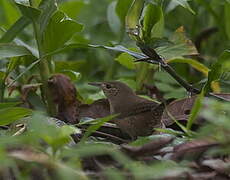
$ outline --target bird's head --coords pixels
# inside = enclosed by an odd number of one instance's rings
[[[124,98],[128,96],[133,95],[135,94],[132,89],[125,84],[121,82],[117,81],[110,81],[108,82],[102,82],[92,83],[88,83],[91,85],[100,87],[103,91],[106,97],[110,100],[116,99],[119,98]]]

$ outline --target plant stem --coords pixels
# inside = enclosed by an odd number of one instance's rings
[[[56,107],[54,103],[52,98],[52,94],[50,91],[48,84],[48,80],[50,76],[50,72],[48,58],[43,58],[44,54],[41,41],[42,37],[41,33],[39,31],[39,26],[37,22],[33,21],[33,26],[35,37],[36,40],[39,53],[39,58],[41,59],[39,63],[39,71],[41,79],[43,85],[42,87],[42,91],[44,95],[46,103],[47,109],[48,114],[52,116],[56,115]],[[33,4],[32,0],[30,0],[30,5],[33,6]]]
[[[153,69],[151,69],[149,64],[142,64],[138,67],[138,71],[136,76],[136,80],[137,84],[136,83],[137,89],[136,88],[137,92],[143,91],[144,83],[148,84],[148,83],[152,81],[153,75],[153,71],[154,73]]]
[[[4,78],[1,82],[0,80],[0,102],[4,102],[4,96],[5,86],[5,82]]]
[[[157,53],[154,49],[147,46],[143,44],[138,44],[138,45],[143,53],[147,56],[150,58],[148,58],[143,60],[144,62],[153,63],[155,64],[155,61],[158,61],[159,63],[165,71],[171,75],[177,82],[189,92],[194,94],[198,94],[201,93],[201,90],[195,88],[190,84],[180,77],[171,66],[167,64],[161,56],[157,54]],[[208,95],[216,98],[223,101],[228,101],[229,103],[229,100],[225,98],[218,95],[212,93],[208,93]]]

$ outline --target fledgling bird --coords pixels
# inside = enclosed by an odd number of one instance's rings
[[[120,129],[129,135],[132,139],[136,139],[138,135],[139,136],[145,136],[153,134],[153,128],[159,128],[163,127],[163,123],[161,121],[161,117],[164,110],[164,104],[159,104],[141,97],[137,96],[133,90],[125,84],[121,82],[117,81],[110,81],[110,82],[88,83],[91,85],[97,86],[101,88],[109,101],[110,107],[110,114],[120,114],[113,121]]]

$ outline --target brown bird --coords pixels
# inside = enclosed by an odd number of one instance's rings
[[[141,97],[137,96],[133,90],[125,84],[121,82],[117,81],[113,81],[109,82],[89,83],[91,85],[97,86],[101,88],[109,101],[110,107],[110,114],[120,114],[113,121],[120,129],[129,135],[132,139],[136,139],[137,136],[144,136],[151,135],[153,131],[153,128],[159,128],[163,127],[163,123],[161,121],[161,117],[164,109],[164,105],[146,99]]]

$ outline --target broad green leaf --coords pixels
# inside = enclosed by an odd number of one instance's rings
[[[32,53],[26,48],[25,47],[12,44],[10,44],[0,43],[0,59],[5,58],[15,57],[28,55],[32,55]]]
[[[20,10],[23,15],[32,21],[33,21],[35,22],[38,18],[40,16],[41,12],[39,9],[29,6],[24,5],[22,4],[16,3]]]
[[[190,65],[198,71],[202,72],[205,76],[208,76],[208,71],[209,73],[210,69],[206,67],[206,66],[197,61],[193,59],[171,59],[166,62],[171,63],[185,63]]]
[[[21,40],[17,38],[15,38],[14,43],[17,45],[22,46],[29,50],[32,54],[33,56],[38,58],[39,54],[37,49],[36,48],[31,46],[27,44]]]
[[[135,65],[134,58],[130,55],[126,53],[124,53],[120,54],[117,58],[114,59],[117,61],[122,65],[129,69],[135,69]]]
[[[128,11],[126,18],[126,30],[130,35],[131,37],[135,38],[135,36],[139,36],[139,19],[141,15],[144,5],[144,0],[133,0],[133,2],[131,6]]]
[[[225,11],[225,30],[228,37],[230,40],[230,2],[227,2],[226,0],[225,4],[224,8],[225,7],[224,13]]]
[[[117,116],[118,115],[112,115],[102,118],[97,119],[97,122],[94,124],[88,127],[84,135],[81,140],[81,142],[84,142],[87,138],[88,137],[94,132],[97,130],[105,123]]]
[[[203,89],[204,89],[204,93],[205,95],[211,90],[211,86],[212,82],[219,81],[221,76],[224,73],[222,72],[230,71],[229,67],[224,65],[230,61],[230,51],[228,50],[227,50],[222,53],[222,54],[218,59],[212,66],[211,71],[209,71],[208,76],[208,80],[205,85]]]
[[[192,42],[185,36],[185,32],[183,27],[179,27],[169,40],[173,43],[172,44],[161,46],[155,49],[158,54],[159,54],[166,59],[169,59],[180,58],[186,55],[197,55],[198,53],[196,48]]]
[[[125,18],[132,2],[132,0],[118,0],[116,4],[116,12],[119,18],[122,25],[122,26],[125,25]]]
[[[31,115],[32,111],[29,109],[18,107],[12,107],[8,108],[0,109],[0,115],[1,113],[0,120],[0,125],[7,125],[26,116],[27,116]]]
[[[81,79],[81,74],[78,72],[76,72],[72,70],[67,70],[63,69],[61,72],[66,75],[70,77],[69,78],[72,80],[70,81],[77,81]]]
[[[115,1],[114,1],[110,3],[107,9],[107,15],[108,23],[111,29],[115,34],[119,34],[121,29],[121,24],[119,19],[117,15],[116,14],[115,10],[117,2]]]
[[[76,0],[78,1],[65,1],[59,4],[59,9],[67,14],[70,18],[75,19],[77,19],[75,18],[79,15],[83,8],[85,4],[83,1],[82,1]]]
[[[44,49],[45,52],[48,53],[53,51],[63,46],[76,32],[80,32],[82,30],[83,26],[75,21],[66,17],[64,13],[60,11],[56,11],[50,19],[50,20],[44,32],[42,42]],[[57,40],[58,37],[58,42]]]
[[[170,4],[167,6],[170,7],[170,10],[173,9],[178,5],[179,5],[185,8],[186,9],[188,9],[192,14],[196,14],[195,13],[192,9],[188,3],[189,0],[171,0]]]
[[[168,46],[164,46],[156,48],[156,52],[166,59],[181,58],[184,56],[189,55],[195,55],[198,53],[195,51],[193,51],[193,47],[188,44],[176,44],[174,45]]]
[[[77,61],[55,61],[55,72],[58,73],[62,73],[63,70],[66,70],[77,71],[84,67],[85,61],[83,60],[79,60]]]
[[[7,30],[0,39],[0,43],[8,43],[12,41],[18,34],[19,33],[30,23],[30,20],[24,16],[20,18]]]
[[[42,0],[40,4],[39,5],[39,9],[43,11],[42,12],[41,15],[39,19],[40,29],[40,31],[41,35],[44,31],[52,15],[57,9],[57,7],[56,0]]]
[[[13,107],[21,103],[22,102],[8,102],[6,103],[0,103],[0,109],[9,108]]]
[[[144,11],[143,23],[142,32],[144,41],[147,42],[151,39],[155,37],[156,38],[161,38],[163,34],[164,24],[164,19],[163,12],[161,6],[155,5],[151,3],[149,3],[146,7]]]
[[[0,23],[2,27],[6,28],[10,27],[13,23],[15,23],[20,16],[20,12],[19,11],[15,5],[15,3],[13,1],[9,0],[2,0],[0,1],[0,5],[1,9],[0,10],[3,15],[3,17],[1,14],[1,23]]]

